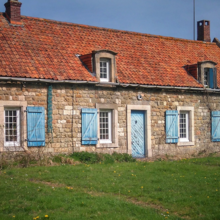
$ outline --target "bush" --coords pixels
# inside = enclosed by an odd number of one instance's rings
[[[100,158],[97,153],[81,152],[76,152],[71,155],[69,156],[71,157],[75,159],[75,160],[79,160],[80,162],[87,163],[98,163],[100,160]]]
[[[114,152],[112,155],[113,158],[118,162],[134,162],[137,160],[134,158],[132,158],[132,156],[128,154],[125,153],[121,154]]]
[[[115,162],[115,160],[113,156],[109,154],[104,154],[103,157],[104,163],[107,164],[111,164]]]
[[[84,163],[96,163],[103,162],[106,164],[108,164],[116,162],[134,162],[137,160],[131,157],[133,156],[125,153],[121,154],[114,152],[112,155],[108,154],[88,153],[90,152],[76,152],[72,154],[71,153],[70,157],[74,158],[74,159]]]

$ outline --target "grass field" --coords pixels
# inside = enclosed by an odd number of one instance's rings
[[[13,168],[1,170],[0,175],[0,220],[15,219],[105,219],[156,219],[213,219],[220,220],[220,157],[209,157],[197,159],[187,159],[176,161],[132,162],[127,163],[97,164],[64,165],[48,167]]]

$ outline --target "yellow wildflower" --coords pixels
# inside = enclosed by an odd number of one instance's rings
[[[209,196],[206,197],[209,198]]]
[[[45,215],[45,218],[48,218],[48,215]]]
[[[113,172],[116,173],[116,171]]]
[[[143,186],[140,187],[143,189]]]

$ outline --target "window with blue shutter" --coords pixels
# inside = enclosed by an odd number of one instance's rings
[[[176,110],[167,110],[166,113],[166,143],[178,143],[178,111]]]
[[[215,142],[219,142],[220,140],[220,111],[212,111],[211,115],[212,123],[212,131],[211,129],[212,135],[212,141]]]
[[[34,147],[45,146],[45,112],[44,107],[29,107],[31,106],[27,107],[27,137],[28,147]]]
[[[213,89],[217,88],[217,72],[216,68],[204,68],[204,85],[207,86],[209,86],[207,87]]]
[[[217,87],[217,69],[215,68],[214,67],[213,72],[214,86],[215,90]]]
[[[212,68],[209,68],[209,72],[208,77],[209,88],[214,88],[214,72]]]
[[[85,145],[93,145],[97,144],[98,140],[98,136],[97,127],[98,129],[97,122],[98,124],[97,115],[97,109],[89,109],[85,108],[83,109],[82,110],[82,144]]]

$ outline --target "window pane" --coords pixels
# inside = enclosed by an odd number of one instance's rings
[[[208,85],[208,80],[209,68],[205,68],[204,71],[204,85]]]
[[[13,142],[9,144],[11,145],[16,144],[18,143],[15,143],[19,140],[18,135],[18,130],[17,130],[19,119],[19,114],[18,110],[5,110],[5,142]],[[18,111],[18,115],[17,113]]]
[[[108,79],[108,61],[100,61],[100,78],[104,79]]]
[[[110,136],[109,133],[109,125],[110,127],[109,122],[110,124],[109,116],[110,112],[106,111],[104,113],[104,111],[102,112],[101,110],[100,115],[100,140],[108,140]]]
[[[188,113],[181,113],[179,119],[179,128],[180,128],[179,130],[180,134],[180,138],[188,138],[188,126],[187,128],[188,124],[187,126],[188,120],[187,122]]]

